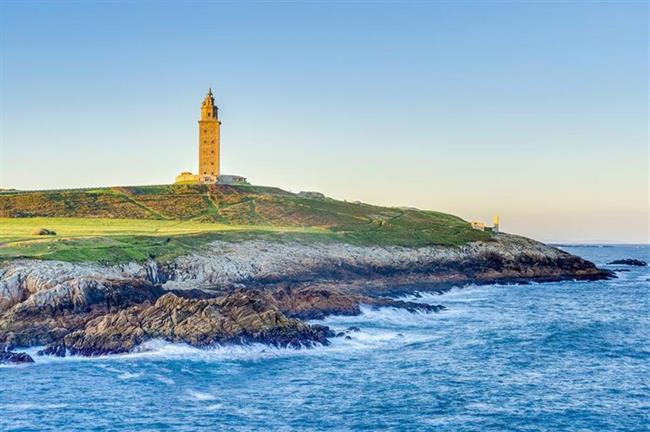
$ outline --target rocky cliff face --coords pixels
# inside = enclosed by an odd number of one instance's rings
[[[43,352],[57,354],[67,350],[75,354],[94,355],[129,352],[148,339],[160,338],[173,342],[182,342],[197,346],[202,346],[220,343],[242,343],[257,342],[286,347],[310,346],[316,343],[327,344],[327,328],[318,326],[311,326],[296,319],[289,319],[276,308],[268,303],[257,291],[237,291],[215,299],[203,300],[181,298],[173,294],[164,294],[153,304],[147,302],[89,320],[83,327],[68,334],[61,341],[50,346]]]
[[[306,244],[251,241],[238,243],[214,242],[206,253],[184,256],[160,270],[160,280],[166,289],[193,289],[200,285],[204,289],[226,289],[245,286],[267,286],[279,283],[312,283],[325,284],[331,282],[338,287],[345,285],[349,291],[362,291],[375,296],[379,290],[385,291],[396,285],[425,284],[436,287],[452,284],[526,281],[545,281],[567,279],[601,279],[605,274],[588,261],[526,238],[502,234],[493,242],[478,242],[459,247],[427,247],[414,249],[401,247],[361,247],[338,243],[318,243]]]
[[[399,307],[414,310],[436,311],[442,307],[391,300],[386,295],[426,290],[442,290],[454,285],[473,283],[544,281],[570,279],[602,279],[612,275],[579,258],[532,240],[509,235],[498,235],[497,241],[472,243],[462,247],[430,247],[414,249],[398,247],[360,247],[337,243],[312,244],[253,241],[235,243],[215,242],[206,251],[179,258],[165,266],[151,262],[144,265],[106,266],[45,261],[21,260],[6,262],[0,267],[0,342],[11,346],[50,345],[46,352],[59,354],[66,351],[88,355],[130,351],[146,339],[159,338],[198,345],[218,343],[263,342],[287,346],[326,343],[327,330],[310,326],[296,319],[320,318],[332,314],[357,314],[360,304]]]

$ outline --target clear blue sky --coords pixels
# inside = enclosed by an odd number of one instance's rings
[[[253,183],[278,186],[291,190],[318,190],[337,198],[449,211],[468,219],[488,220],[499,212],[504,229],[549,241],[648,241],[648,8],[646,2],[540,2],[296,3],[16,2],[0,2],[1,23],[0,187],[33,188],[169,183],[179,171],[197,169],[197,125],[200,103],[210,85],[214,89],[222,121],[222,172],[247,176]]]

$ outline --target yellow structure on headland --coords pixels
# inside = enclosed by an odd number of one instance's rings
[[[175,182],[177,184],[195,184],[199,182],[198,176],[190,172],[184,171],[186,172],[181,172],[177,177],[176,175]]]
[[[474,221],[470,222],[472,228],[476,230],[483,231],[490,231],[494,233],[498,233],[499,231],[499,215],[495,215],[493,218],[493,226],[491,227],[487,227],[484,222],[480,221]]]
[[[199,130],[199,170],[197,174],[185,171],[176,176],[175,183],[180,184],[212,183],[231,184],[247,184],[246,179],[240,176],[225,175],[220,175],[220,128],[221,122],[218,117],[218,108],[215,104],[214,98],[210,88],[202,103],[200,118],[198,122]]]
[[[495,215],[493,218],[493,225],[492,230],[494,233],[498,233],[499,231],[499,215]]]

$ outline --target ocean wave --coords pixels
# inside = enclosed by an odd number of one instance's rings
[[[33,356],[37,364],[68,361],[98,362],[100,367],[116,374],[119,380],[137,379],[142,375],[106,365],[107,361],[114,366],[118,362],[146,360],[173,359],[209,362],[239,360],[262,360],[272,358],[317,356],[388,347],[397,347],[431,340],[439,337],[433,329],[439,327],[441,322],[452,320],[459,315],[469,313],[468,307],[455,307],[439,312],[413,312],[392,307],[378,307],[361,305],[361,314],[354,316],[331,316],[322,320],[315,320],[310,322],[330,326],[336,333],[345,332],[344,336],[330,338],[330,344],[301,349],[275,347],[258,343],[242,345],[218,345],[200,348],[181,343],[173,343],[159,339],[147,341],[128,354],[117,354],[93,357],[71,356],[63,358],[35,355],[41,347],[31,348],[28,353]],[[406,296],[401,299],[424,303],[439,304],[443,298],[452,303],[469,303],[480,300],[489,295],[489,290],[485,285],[452,290],[444,294],[422,293],[417,296]],[[175,382],[159,375],[152,378],[172,386]],[[358,327],[360,331],[350,331],[349,327]]]
[[[429,325],[440,317],[442,313],[430,312],[413,312],[403,309],[392,307],[379,307],[362,305],[360,308],[361,314],[353,316],[334,315],[321,320],[317,320],[311,321],[312,323],[324,325],[340,330],[350,326],[361,327],[390,326],[407,328],[413,326]]]
[[[144,358],[157,359],[184,359],[209,362],[222,361],[236,361],[243,360],[248,361],[265,360],[275,358],[307,357],[328,355],[345,354],[361,350],[377,348],[388,345],[399,343],[400,345],[430,339],[430,335],[421,334],[417,335],[411,333],[380,329],[373,326],[357,331],[346,331],[346,337],[338,337],[330,338],[330,345],[318,345],[314,347],[301,349],[276,347],[260,344],[217,346],[199,348],[158,340],[149,341],[141,347],[147,350],[140,353],[134,353],[121,357],[131,359],[140,359]],[[347,326],[342,326],[346,328],[333,329],[338,332],[347,330]]]
[[[194,390],[187,390],[187,394],[194,400],[199,401],[212,401],[217,399],[215,395],[206,392]]]
[[[127,380],[140,377],[144,374],[142,373],[137,373],[125,372],[117,376],[121,380]]]
[[[0,404],[0,412],[13,411],[21,411],[42,410],[61,409],[67,407],[68,405],[64,403],[53,403],[49,404],[37,403],[10,403],[8,404]]]
[[[417,291],[417,293],[400,296],[396,298],[398,300],[429,304],[440,304],[450,300],[458,302],[470,303],[479,300],[484,300],[493,293],[495,289],[502,289],[507,287],[518,286],[518,284],[504,285],[506,284],[491,284],[489,285],[477,285],[455,286],[448,290],[443,292]]]
[[[242,345],[217,345],[205,347],[195,347],[185,344],[168,342],[160,339],[155,339],[146,342],[139,347],[137,352],[119,356],[123,359],[155,359],[159,358],[170,359],[189,359],[205,361],[238,359],[239,360],[251,360],[263,358],[309,355],[317,351],[329,348],[321,345],[310,348],[301,349],[277,347],[258,343]]]
[[[432,335],[425,332],[410,332],[406,330],[380,328],[372,322],[377,321],[390,322],[396,327],[400,327],[400,323],[408,323],[409,317],[402,314],[414,315],[410,319],[419,316],[423,324],[430,318],[425,314],[412,314],[404,310],[374,310],[363,308],[362,316],[367,320],[365,324],[361,320],[350,321],[350,325],[360,325],[364,327],[358,331],[346,331],[349,326],[343,319],[339,322],[335,316],[331,321],[340,325],[332,326],[336,332],[345,331],[346,336],[330,338],[330,345],[299,349],[291,348],[282,348],[261,344],[239,345],[221,345],[199,348],[185,344],[173,343],[162,340],[152,340],[143,344],[133,353],[91,357],[71,356],[63,358],[44,356],[34,356],[36,364],[58,362],[97,362],[99,367],[109,372],[114,372],[119,380],[132,380],[141,377],[143,373],[135,373],[107,367],[106,362],[116,365],[125,362],[138,362],[144,360],[184,360],[206,362],[237,361],[258,361],[275,358],[283,358],[346,354],[362,350],[382,348],[388,346],[400,346],[432,339]],[[152,378],[167,385],[174,385],[175,381],[162,375],[157,375]]]
[[[230,360],[250,360],[277,357],[316,355],[320,352],[334,347],[318,345],[312,348],[297,349],[293,348],[280,348],[258,343],[243,345],[217,345],[205,347],[196,347],[181,343],[174,343],[159,339],[155,339],[146,342],[136,348],[134,352],[122,354],[116,354],[90,357],[78,356],[74,355],[65,357],[43,356],[37,355],[38,350],[43,347],[33,347],[27,350],[29,354],[33,356],[36,365],[60,362],[97,362],[99,367],[109,372],[116,373],[121,380],[133,379],[142,375],[121,370],[106,365],[107,361],[114,365],[125,362],[131,362],[143,360],[170,360],[168,359],[207,361]],[[160,375],[153,378],[168,384],[174,384],[174,381]]]
[[[176,382],[172,379],[168,377],[161,375],[156,375],[154,378],[160,382],[165,383],[163,384],[174,385],[175,383]]]

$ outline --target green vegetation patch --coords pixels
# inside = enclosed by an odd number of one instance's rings
[[[239,186],[207,185],[194,184],[120,187],[62,191],[0,193],[0,259],[27,257],[73,261],[115,262],[142,261],[151,258],[163,260],[190,252],[213,240],[239,241],[243,238],[263,238],[275,241],[337,241],[360,245],[396,245],[410,247],[437,245],[459,246],[471,241],[490,241],[491,233],[473,230],[468,222],[449,214],[413,209],[393,208],[341,201],[328,198],[305,198],[277,188],[245,185]],[[57,236],[37,236],[33,233],[41,227],[56,232]]]
[[[319,234],[325,232],[317,228],[305,228],[270,226],[238,225],[171,220],[98,219],[94,218],[0,218],[0,259],[28,258],[53,259],[75,262],[89,261],[94,262],[119,263],[133,261],[141,262],[152,258],[164,260],[188,253],[209,242],[221,238],[237,239],[237,233],[288,233]],[[45,237],[34,233],[43,228],[54,231],[57,235]]]

